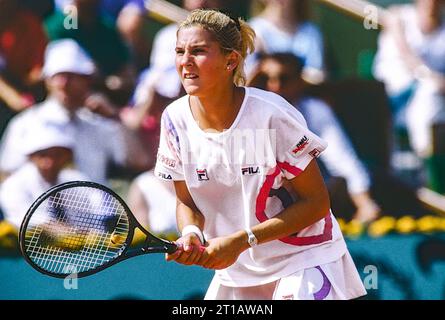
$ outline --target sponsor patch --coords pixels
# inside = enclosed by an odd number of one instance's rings
[[[306,147],[309,143],[309,138],[308,140],[307,136],[302,137],[304,138],[299,139],[301,140],[296,144],[296,146],[292,148],[292,153],[295,155],[305,149]]]
[[[170,168],[175,168],[176,166],[176,160],[172,159],[169,158],[159,153],[158,153],[157,157],[158,161],[159,161],[164,165]]]

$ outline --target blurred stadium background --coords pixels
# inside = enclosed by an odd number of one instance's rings
[[[386,97],[382,85],[373,79],[371,71],[372,62],[377,49],[377,39],[380,29],[364,29],[362,16],[323,0],[312,0],[310,4],[311,19],[321,28],[327,44],[328,60],[332,73],[330,81],[312,88],[313,93],[322,97],[329,96],[332,106],[348,133],[362,160],[371,168],[387,168],[392,164],[398,171],[399,177],[412,186],[414,191],[394,189],[392,185],[382,185],[381,189],[373,191],[388,199],[388,207],[385,211],[386,215],[367,225],[348,219],[338,219],[363,280],[368,287],[368,299],[445,299],[445,202],[439,192],[419,187],[414,183],[418,170],[417,166],[402,161],[391,163],[392,157],[389,151],[389,142],[385,139],[390,121]],[[17,240],[9,231],[7,226],[0,223],[0,299],[201,299],[212,277],[212,272],[198,267],[184,267],[171,263],[167,264],[161,255],[142,256],[119,264],[103,272],[85,279],[81,279],[69,289],[65,288],[63,280],[49,278],[39,274],[26,264],[17,250]],[[168,18],[152,12],[148,18],[150,22],[147,36],[153,38],[157,31],[168,22]],[[112,188],[125,198],[128,192],[129,180],[118,175],[111,182]],[[234,8],[242,16],[248,18],[255,1],[234,1]],[[410,0],[373,0],[369,1],[383,7],[398,3],[410,3]],[[403,203],[407,198],[402,192],[407,192],[413,202]],[[445,177],[437,173],[436,178],[444,182]],[[181,1],[171,0],[173,4],[179,5]],[[432,166],[429,170],[439,172]]]

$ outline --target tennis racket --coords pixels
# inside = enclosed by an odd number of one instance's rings
[[[19,239],[21,251],[27,262],[38,271],[44,274],[62,279],[75,272],[78,278],[92,275],[126,259],[148,253],[174,253],[179,247],[173,242],[161,239],[151,234],[140,225],[126,204],[115,192],[104,186],[93,182],[73,181],[58,185],[50,189],[38,198],[29,209],[21,225]],[[146,237],[143,245],[137,248],[130,248],[136,228],[141,230]]]

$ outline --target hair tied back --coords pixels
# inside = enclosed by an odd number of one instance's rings
[[[232,12],[224,10],[220,10],[220,12],[224,14],[230,18],[235,24],[238,31],[241,31],[241,25],[239,21],[239,17],[235,14]]]

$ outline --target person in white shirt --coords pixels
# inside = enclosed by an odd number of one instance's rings
[[[330,211],[328,194],[315,159],[326,147],[326,143],[308,129],[303,116],[283,98],[273,93],[243,86],[245,82],[244,61],[248,53],[254,50],[254,31],[243,21],[214,10],[195,10],[179,26],[176,45],[176,67],[187,95],[177,100],[167,107],[162,116],[160,144],[155,172],[158,177],[174,182],[177,200],[177,224],[182,236],[176,242],[183,248],[165,258],[187,265],[197,265],[216,270],[215,275],[206,295],[206,299],[353,299],[366,293],[336,221]]]
[[[307,20],[307,12],[308,0],[265,0],[265,9],[258,15],[249,20],[249,23],[256,33],[255,53],[246,60],[249,78],[253,77],[258,54],[262,53],[291,52],[302,59],[304,66],[302,76],[308,82],[317,84],[324,81],[327,76],[327,69],[325,59],[325,46],[323,36],[318,26]]]
[[[72,150],[75,145],[74,139],[58,126],[43,126],[37,123],[33,125],[23,138],[22,151],[27,157],[28,161],[5,180],[0,186],[0,208],[4,213],[6,222],[7,221],[19,229],[23,219],[28,209],[37,198],[51,187],[61,183],[76,180],[89,180],[86,176],[78,171],[67,167],[72,161]]]
[[[58,126],[73,137],[75,142],[74,151],[74,162],[78,169],[88,175],[94,182],[107,183],[107,168],[111,162],[121,166],[146,170],[149,162],[146,153],[142,151],[142,147],[134,134],[121,125],[117,110],[105,96],[91,92],[91,78],[95,71],[95,67],[91,59],[75,41],[70,39],[62,39],[49,44],[46,51],[43,72],[49,91],[49,96],[45,101],[15,116],[8,125],[1,142],[0,149],[0,171],[7,175],[18,169],[26,160],[26,156],[19,147],[24,144],[23,138],[36,122],[40,123],[45,126]]]
[[[396,128],[406,128],[412,149],[421,158],[428,158],[433,153],[432,134],[432,128],[434,124],[445,124],[445,0],[417,0],[412,4],[397,5],[389,8],[389,13],[383,22],[384,30],[380,33],[378,41],[378,50],[374,62],[373,71],[375,78],[384,82],[393,108]]]
[[[259,61],[257,76],[251,81],[250,85],[274,92],[282,96],[302,113],[307,122],[309,129],[328,142],[330,147],[321,155],[320,159],[326,168],[330,177],[341,177],[345,178],[350,197],[357,209],[352,217],[366,223],[376,219],[379,215],[380,208],[374,201],[370,194],[371,181],[366,168],[357,156],[349,138],[342,128],[331,108],[321,100],[312,97],[304,96],[305,81],[301,78],[302,62],[293,53],[276,53],[262,56]]]

